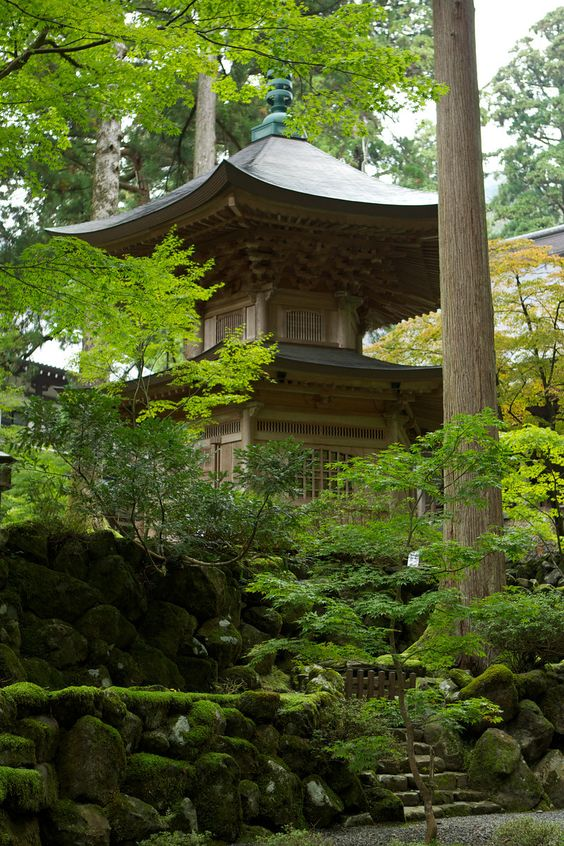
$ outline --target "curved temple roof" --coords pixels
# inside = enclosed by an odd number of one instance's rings
[[[304,140],[271,136],[251,144],[207,173],[163,196],[133,210],[108,218],[69,226],[47,229],[53,234],[78,236],[96,245],[111,245],[118,242],[123,243],[155,228],[161,230],[220,195],[234,189],[242,189],[250,194],[299,207],[365,215],[371,218],[398,218],[404,221],[417,219],[431,221],[437,217],[437,195],[384,183],[330,156]]]

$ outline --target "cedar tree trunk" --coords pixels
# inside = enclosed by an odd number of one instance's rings
[[[216,110],[216,95],[212,88],[212,78],[203,74],[199,74],[198,79],[196,110],[196,120],[194,150],[194,165],[193,174],[194,178],[208,172],[215,164],[215,152],[216,136],[215,132]]]
[[[489,270],[480,128],[479,97],[477,80],[473,0],[433,0],[436,80],[449,86],[449,91],[437,104],[437,138],[439,206],[439,242],[443,331],[444,415],[445,422],[460,413],[473,414],[487,408],[497,409],[493,311]],[[473,545],[477,537],[489,528],[502,526],[501,493],[492,488],[486,494],[486,507],[459,506],[446,528],[446,539],[453,539],[467,546]],[[502,588],[505,582],[504,560],[501,555],[491,555],[478,569],[467,572],[462,583],[462,591],[466,600],[487,595]]]

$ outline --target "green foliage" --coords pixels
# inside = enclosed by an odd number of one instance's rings
[[[516,672],[524,672],[533,668],[540,663],[559,659],[564,652],[564,594],[556,589],[530,592],[520,588],[508,587],[505,591],[491,595],[475,604],[472,611],[472,619],[477,630],[500,657]]]
[[[520,818],[511,819],[499,826],[494,832],[492,838],[492,846],[541,846],[562,846],[563,842],[562,827],[560,823],[525,816]]]
[[[503,507],[508,517],[524,526],[538,538],[555,545],[562,560],[564,561],[564,435],[550,429],[529,426],[506,433],[502,436],[504,446],[510,451],[511,460],[503,480]]]
[[[178,831],[173,832],[164,832],[152,834],[147,838],[139,842],[139,846],[207,846],[213,841],[210,832],[196,832],[186,833]]]
[[[306,117],[311,127],[319,123],[353,124],[358,108],[368,112],[398,109],[402,97],[416,105],[439,90],[429,76],[413,73],[415,53],[372,41],[372,34],[382,12],[372,4],[341,4],[325,15],[310,14],[306,7],[292,0],[274,6],[264,0],[231,4],[228,15],[221,14],[213,0],[199,0],[197,11],[176,0],[155,0],[150,9],[135,0],[120,4],[112,0],[87,0],[80,8],[66,0],[35,0],[31,6],[4,4],[0,18],[3,40],[1,44],[0,91],[5,119],[0,139],[5,171],[15,170],[28,160],[42,161],[50,166],[58,164],[60,150],[66,148],[71,123],[89,129],[92,114],[102,118],[132,114],[145,126],[174,132],[178,128],[166,119],[164,110],[183,98],[191,105],[192,94],[185,84],[194,80],[199,72],[216,74],[219,55],[226,63],[252,61],[255,71],[264,73],[271,67],[288,68],[304,82],[303,109],[294,118],[301,125]],[[309,76],[312,72],[337,73],[354,80],[355,102],[353,119],[349,87],[338,91],[306,88]],[[244,79],[222,73],[215,84],[223,100],[248,100],[256,90]],[[124,59],[116,60],[115,43],[124,44]],[[78,64],[80,68],[80,87],[76,85]]]
[[[252,841],[257,846],[333,846],[333,841],[325,835],[315,831],[301,829],[297,829],[290,827],[284,827],[283,831],[266,836],[262,836]]]
[[[261,466],[260,493],[248,492],[232,483],[221,479],[213,486],[201,470],[202,455],[195,442],[198,431],[169,418],[163,419],[146,417],[133,426],[121,417],[118,399],[91,389],[63,391],[57,403],[32,398],[27,409],[30,426],[22,429],[19,444],[22,460],[27,458],[36,471],[44,462],[45,450],[53,450],[65,467],[60,483],[70,497],[71,512],[85,520],[106,521],[114,529],[160,555],[173,543],[178,552],[207,561],[233,559],[260,546],[263,553],[275,544],[283,545],[290,529],[299,515],[290,505],[287,495],[292,493],[294,484],[293,466],[302,452],[297,444],[288,445],[290,469],[284,475],[279,472],[285,460],[286,444],[264,446],[265,459],[261,461],[263,447],[253,447],[250,460],[239,476],[247,482],[250,466]],[[246,454],[243,450],[239,459],[246,464]]]
[[[498,194],[490,204],[495,218],[503,227],[502,235],[516,235],[559,224],[564,220],[564,205],[561,187],[564,174],[564,140],[560,131],[563,119],[562,91],[564,87],[564,64],[562,60],[562,36],[564,32],[564,7],[555,9],[533,27],[531,33],[514,47],[512,60],[498,71],[491,84],[489,114],[497,124],[506,127],[508,132],[516,141],[501,154],[503,180]]]
[[[385,699],[359,700],[338,698],[332,701],[320,710],[319,725],[312,734],[313,748],[320,753],[329,752],[333,757],[346,761],[352,770],[358,773],[368,770],[374,770],[384,758],[388,760],[400,757],[402,753],[391,729],[401,726],[401,718],[396,703]]]

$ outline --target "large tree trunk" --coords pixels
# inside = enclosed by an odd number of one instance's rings
[[[437,138],[439,203],[439,241],[443,332],[444,414],[445,422],[460,413],[472,414],[484,409],[497,407],[495,365],[493,312],[489,271],[476,62],[473,0],[433,0],[436,79],[449,86],[449,91],[438,103]],[[501,496],[499,490],[488,490],[486,508],[459,506],[446,528],[446,537],[468,546],[473,545],[477,537],[491,527],[500,527],[502,523]],[[467,572],[462,584],[463,595],[468,599],[484,596],[501,588],[506,581],[503,556],[488,556],[479,569]]]
[[[215,164],[215,156],[216,134],[215,130],[216,112],[216,95],[212,88],[212,78],[203,74],[199,74],[198,79],[194,152],[194,165],[193,174],[194,178],[209,171]]]
[[[103,121],[99,126],[96,141],[95,166],[93,182],[92,199],[92,219],[102,219],[113,215],[118,211],[121,146],[121,129],[120,122],[113,118]]]

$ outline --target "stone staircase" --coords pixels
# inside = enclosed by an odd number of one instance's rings
[[[415,744],[416,760],[424,781],[428,782],[430,777],[431,760],[433,768],[433,807],[436,818],[485,814],[501,812],[500,806],[488,800],[481,792],[469,789],[467,773],[446,771],[443,759],[432,755],[432,750],[429,744],[423,742],[421,732]],[[410,822],[424,819],[424,807],[406,756],[405,758],[384,764],[376,776],[378,783],[395,794],[403,802],[405,821]]]

